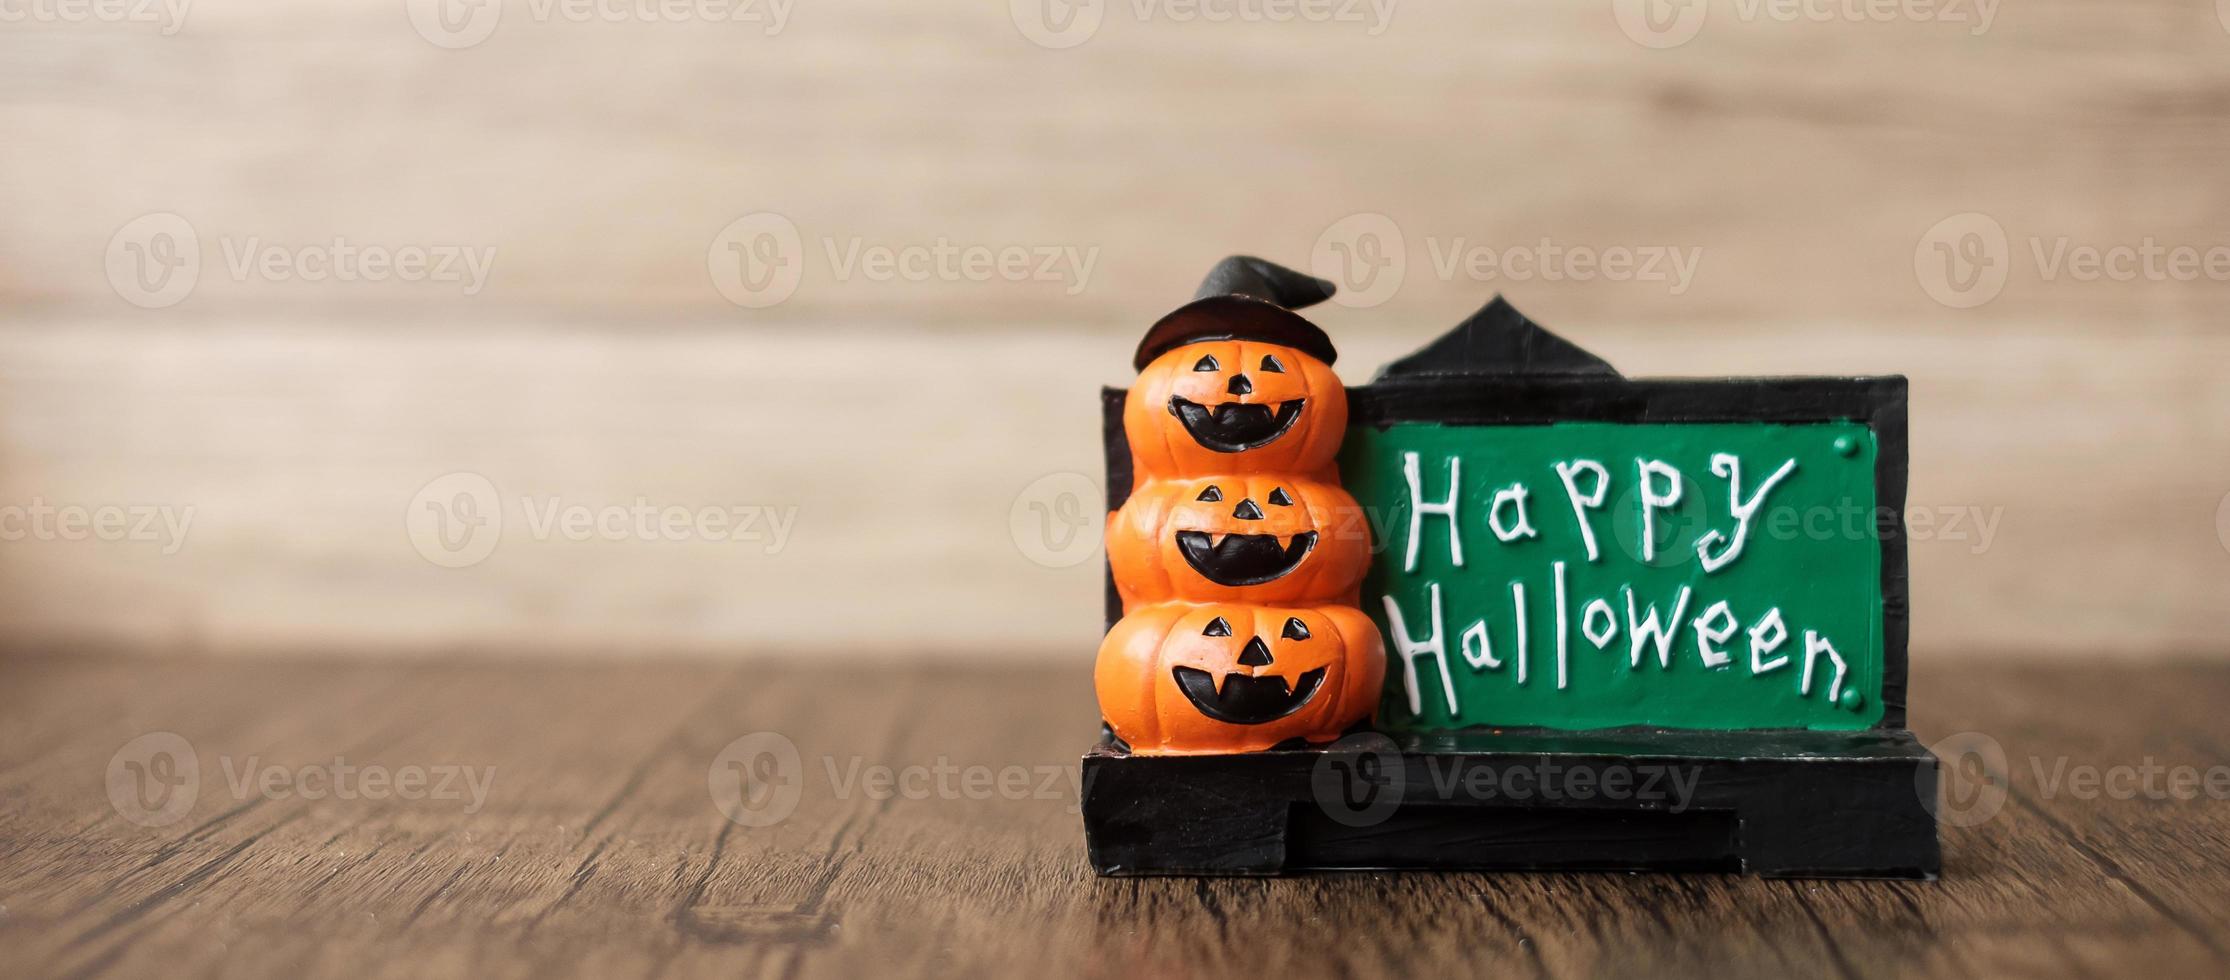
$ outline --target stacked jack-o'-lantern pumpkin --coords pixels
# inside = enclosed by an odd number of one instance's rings
[[[1227,754],[1331,739],[1371,716],[1384,677],[1384,647],[1375,625],[1356,606],[1369,555],[1369,528],[1359,507],[1339,485],[1335,458],[1347,421],[1346,391],[1329,366],[1337,354],[1324,332],[1291,310],[1329,297],[1333,285],[1258,259],[1233,256],[1212,270],[1195,300],[1150,327],[1134,360],[1141,373],[1127,395],[1123,421],[1133,460],[1134,484],[1127,500],[1109,519],[1105,542],[1124,613],[1100,648],[1094,680],[1103,720],[1137,754]]]

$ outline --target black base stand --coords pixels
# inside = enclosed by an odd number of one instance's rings
[[[1336,869],[1725,871],[1787,877],[1935,878],[1941,864],[1933,813],[1938,761],[1907,731],[1860,732],[1465,732],[1424,736],[1355,735],[1329,747],[1223,756],[1144,757],[1104,741],[1083,756],[1083,810],[1090,862],[1101,875],[1268,875]]]

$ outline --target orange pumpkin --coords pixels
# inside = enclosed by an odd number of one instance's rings
[[[1224,753],[1263,750],[1296,738],[1316,742],[1331,741],[1372,714],[1386,670],[1383,648],[1375,625],[1359,610],[1343,606],[1292,607],[1174,602],[1143,607],[1120,621],[1105,638],[1096,663],[1095,686],[1104,719],[1135,753],[1152,755]]]
[[[1105,539],[1114,579],[1127,611],[1139,605],[1172,600],[1304,604],[1335,602],[1357,605],[1359,585],[1369,559],[1370,533],[1361,508],[1338,485],[1285,475],[1228,475],[1153,481],[1138,488],[1111,518]]]
[[[1327,364],[1292,347],[1247,340],[1209,340],[1182,345],[1161,354],[1144,367],[1125,400],[1124,422],[1138,484],[1159,477],[1215,473],[1296,473],[1334,481],[1334,460],[1348,421],[1345,387]]]

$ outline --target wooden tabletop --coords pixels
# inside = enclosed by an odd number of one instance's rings
[[[2004,755],[2011,796],[1963,795],[1944,834],[1945,874],[1937,883],[1758,880],[1725,875],[1341,874],[1276,880],[1098,879],[1086,869],[1073,778],[1093,728],[1087,672],[1076,668],[659,664],[569,666],[145,661],[19,656],[0,665],[0,975],[599,977],[997,975],[1561,976],[2220,975],[2230,921],[2229,796],[2230,766],[2230,668],[2189,665],[1915,667],[1915,728],[1971,772],[1995,745]],[[740,799],[737,771],[771,791]]]

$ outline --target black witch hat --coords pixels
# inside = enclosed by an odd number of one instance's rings
[[[1141,369],[1169,349],[1202,340],[1255,340],[1295,348],[1329,365],[1338,356],[1329,338],[1322,329],[1292,311],[1329,299],[1336,289],[1333,283],[1251,256],[1229,256],[1217,264],[1203,281],[1193,301],[1164,316],[1149,328],[1137,349],[1133,367]]]

